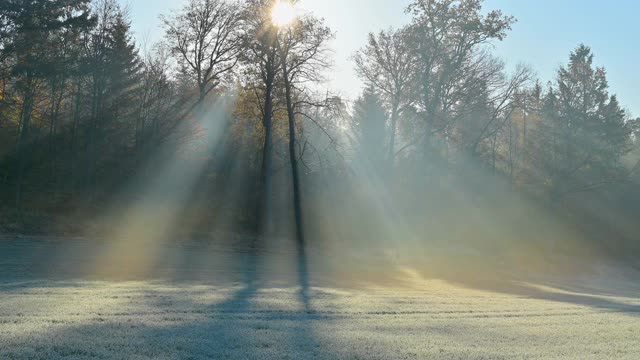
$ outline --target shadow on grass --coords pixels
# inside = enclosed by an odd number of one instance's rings
[[[446,271],[431,275],[431,277],[442,279],[450,283],[468,288],[512,295],[535,299],[579,305],[607,311],[618,312],[633,315],[640,315],[640,293],[636,292],[632,293],[627,289],[609,287],[607,290],[593,289],[587,285],[577,286],[572,285],[576,281],[569,276],[562,278],[550,276],[546,277],[538,275],[534,277],[505,272],[491,272],[483,269],[476,272],[446,272]],[[630,299],[632,303],[622,302],[622,298]]]
[[[340,358],[330,348],[324,347],[314,335],[313,322],[318,320],[327,321],[328,317],[314,314],[311,308],[311,290],[308,277],[308,263],[303,251],[299,253],[297,274],[299,288],[292,294],[292,303],[282,308],[268,298],[269,294],[280,289],[271,289],[261,277],[261,262],[265,260],[255,248],[248,254],[232,254],[233,262],[242,263],[242,282],[221,302],[210,304],[200,302],[193,292],[165,291],[161,288],[148,290],[133,302],[143,300],[143,304],[132,303],[131,311],[124,308],[122,314],[114,315],[91,313],[92,318],[84,322],[71,319],[58,320],[64,322],[69,321],[67,327],[62,323],[40,335],[14,339],[6,343],[4,357],[55,359],[62,358],[153,358],[182,359],[301,359],[312,353],[327,359]],[[142,309],[143,314],[136,314],[137,309]]]

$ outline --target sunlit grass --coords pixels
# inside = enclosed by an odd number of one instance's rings
[[[469,288],[437,280],[416,279],[410,287],[358,289],[317,287],[311,289],[311,311],[303,307],[295,287],[270,287],[251,291],[241,286],[214,286],[144,282],[109,283],[105,282],[26,283],[9,289],[0,283],[0,358],[139,358],[217,358],[238,359],[255,358],[278,359],[285,353],[300,359],[370,358],[383,359],[410,358],[481,358],[522,357],[575,359],[592,358],[636,359],[640,351],[640,323],[630,309],[640,307],[640,298],[615,295],[595,295],[546,286],[522,285],[521,289],[531,289],[533,296],[525,297],[518,293]],[[628,283],[621,282],[615,285],[625,287]]]

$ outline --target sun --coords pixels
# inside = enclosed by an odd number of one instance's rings
[[[296,10],[291,2],[284,0],[277,0],[272,10],[272,20],[275,25],[280,27],[284,27],[290,25],[296,17]]]

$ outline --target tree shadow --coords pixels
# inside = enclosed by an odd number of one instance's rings
[[[472,289],[514,295],[528,298],[579,305],[607,311],[623,313],[636,316],[640,315],[640,294],[636,293],[632,296],[626,291],[617,291],[611,288],[608,291],[593,289],[585,285],[578,287],[571,286],[572,281],[570,277],[562,280],[549,278],[519,276],[506,273],[497,273],[489,274],[480,272],[476,274],[466,272],[453,274],[444,272],[434,276],[450,283]],[[622,298],[633,299],[635,303],[626,303],[619,300]]]
[[[299,298],[306,312],[309,313],[312,311],[311,306],[310,292],[309,267],[308,259],[307,254],[307,250],[305,244],[297,242],[296,249],[297,280],[300,287]]]
[[[222,358],[254,359],[261,358],[303,358],[311,352],[322,353],[323,358],[336,358],[331,349],[323,346],[313,332],[313,321],[329,321],[331,316],[314,313],[311,309],[311,290],[308,268],[308,260],[303,248],[293,255],[297,257],[297,288],[275,289],[263,278],[264,254],[254,245],[248,252],[230,254],[232,262],[241,263],[242,279],[213,290],[220,289],[223,293],[221,302],[210,303],[212,297],[203,297],[200,289],[183,293],[178,290],[165,291],[163,287],[148,289],[130,305],[125,305],[117,316],[109,317],[109,310],[104,309],[105,313],[90,313],[91,318],[79,323],[72,318],[56,320],[61,322],[54,331],[44,329],[42,334],[25,338],[16,338],[7,343],[7,356],[36,358],[41,354],[49,354],[53,359],[58,357],[97,358],[122,357],[195,359]],[[281,308],[268,297],[280,291],[285,291],[284,301],[291,303]],[[184,284],[180,281],[166,283],[169,285]],[[27,284],[15,285],[18,290]]]

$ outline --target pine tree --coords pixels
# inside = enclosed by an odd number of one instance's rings
[[[103,0],[94,4],[94,13],[97,19],[97,25],[87,36],[87,54],[89,93],[91,107],[86,125],[85,180],[85,187],[90,199],[96,190],[96,174],[103,162],[117,156],[117,150],[127,145],[129,130],[136,127],[132,109],[136,94],[136,86],[139,82],[141,66],[137,51],[131,35],[129,21],[123,11],[115,0]],[[119,140],[106,142],[106,138]]]
[[[568,194],[593,189],[620,178],[622,173],[621,158],[628,152],[631,139],[631,131],[627,115],[620,105],[615,95],[609,95],[605,68],[593,67],[593,55],[590,48],[581,44],[571,54],[568,66],[559,68],[555,88],[550,89],[545,99],[542,111],[543,120],[538,135],[540,153],[538,157],[547,178],[547,183],[550,187],[552,198],[556,200]]]
[[[34,111],[36,97],[39,84],[52,75],[56,70],[56,59],[42,50],[50,48],[55,35],[70,29],[88,28],[92,25],[88,15],[88,6],[89,0],[71,0],[61,1],[35,0],[3,0],[0,4],[1,32],[4,38],[0,58],[11,58],[11,75],[15,77],[17,94],[20,98],[21,107],[19,120],[20,124],[20,133],[17,146],[16,197],[16,204],[20,206],[22,191],[22,183],[27,160],[25,150],[30,140],[31,117]]]
[[[387,115],[383,106],[382,100],[371,85],[363,90],[363,95],[355,102],[353,121],[357,128],[356,133],[358,144],[358,152],[360,160],[364,162],[365,166],[370,166],[377,170],[381,170],[381,165],[383,164],[387,150],[385,145],[387,136]]]
[[[131,35],[130,24],[121,10],[119,10],[112,28],[109,31],[109,44],[107,50],[107,55],[108,61],[106,65],[107,81],[105,92],[107,99],[106,109],[105,110],[112,121],[127,128],[132,127],[131,116],[131,110],[136,100],[136,96],[137,86],[140,80],[141,64],[136,47]]]

